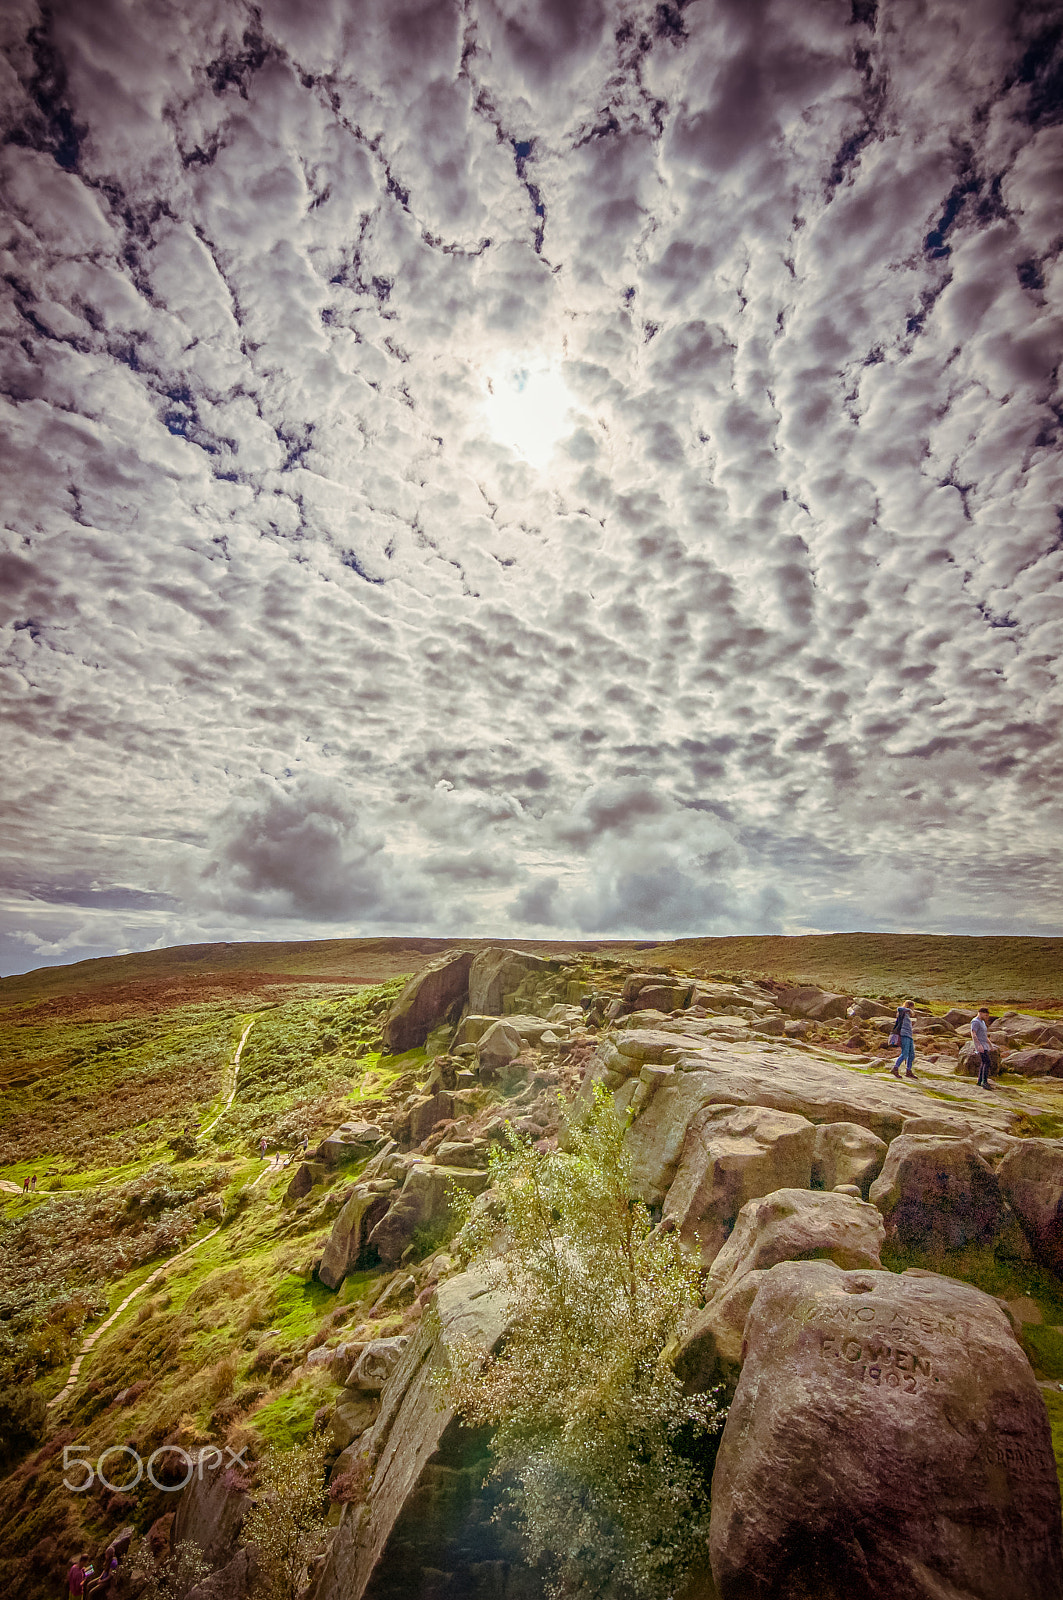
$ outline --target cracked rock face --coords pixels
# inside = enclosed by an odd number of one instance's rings
[[[1030,1600],[1057,1600],[1063,1589],[1060,1500],[1047,1418],[1035,1378],[1000,1306],[976,1288],[933,1274],[842,1271],[827,1261],[780,1264],[765,1274],[745,1324],[745,1359],[712,1479],[711,1568],[722,1600]]]

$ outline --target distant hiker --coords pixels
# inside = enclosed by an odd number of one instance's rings
[[[74,1600],[80,1600],[83,1595],[88,1572],[86,1565],[87,1557],[82,1554],[76,1557],[68,1573],[68,1595]]]
[[[914,1038],[912,1020],[914,1009],[914,1002],[910,1000],[905,1002],[898,1009],[890,1042],[899,1045],[900,1053],[892,1069],[892,1075],[899,1078],[899,1069],[903,1061],[906,1068],[905,1074],[906,1078],[916,1078],[913,1069],[914,1059]]]
[[[28,1175],[24,1178],[23,1187],[23,1193],[27,1193],[29,1191],[30,1181],[30,1176]]]
[[[263,1135],[259,1141],[260,1157],[262,1160],[266,1160],[267,1146],[267,1138]]]
[[[989,1010],[987,1006],[982,1006],[971,1022],[971,1034],[980,1059],[978,1078],[978,1086],[987,1089],[991,1089],[990,1076],[992,1065],[991,1048],[988,1033]]]
[[[30,1185],[31,1192],[36,1192],[37,1188],[37,1176],[35,1172],[32,1175]]]
[[[308,1149],[308,1135],[304,1132],[301,1143],[301,1154],[305,1155]]]

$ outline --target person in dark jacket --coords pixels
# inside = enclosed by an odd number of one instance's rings
[[[972,1020],[971,1025],[972,1038],[979,1055],[980,1061],[978,1079],[978,1086],[987,1089],[991,1089],[990,1078],[992,1067],[991,1045],[988,1035],[989,1012],[988,1007],[982,1006]]]
[[[912,1022],[915,1002],[909,1000],[899,1007],[893,1030],[899,1041],[900,1053],[892,1069],[892,1075],[900,1078],[899,1068],[904,1062],[906,1070],[904,1075],[908,1078],[916,1078],[913,1070],[914,1060],[914,1036]]]

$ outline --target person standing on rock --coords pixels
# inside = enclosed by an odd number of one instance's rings
[[[265,1160],[267,1151],[267,1139],[264,1134],[260,1139],[259,1143],[260,1155],[260,1159]]]
[[[992,1063],[991,1049],[988,1033],[989,1009],[983,1005],[971,1022],[972,1039],[979,1054],[978,1086],[987,1089],[991,1089],[990,1078]]]
[[[906,1069],[905,1076],[914,1079],[914,1036],[912,1022],[915,1002],[908,1000],[898,1009],[893,1032],[900,1046],[900,1053],[892,1070],[892,1075],[899,1078],[900,1074],[899,1069],[903,1061]]]

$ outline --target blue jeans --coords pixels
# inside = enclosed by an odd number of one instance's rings
[[[979,1086],[987,1086],[989,1083],[992,1065],[992,1058],[991,1053],[987,1050],[979,1050],[980,1061],[978,1079]]]
[[[895,1070],[904,1064],[907,1072],[911,1070],[914,1064],[914,1058],[915,1052],[913,1035],[902,1035],[900,1045],[900,1053],[895,1064]]]

